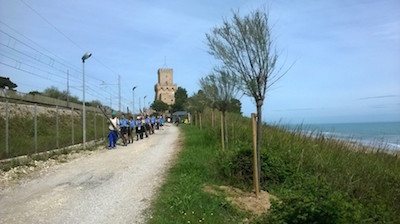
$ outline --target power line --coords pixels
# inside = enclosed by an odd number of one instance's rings
[[[12,50],[29,58],[42,64],[50,67],[55,70],[60,72],[65,73],[66,71],[58,69],[55,67],[51,65],[53,64],[46,64],[46,63],[31,56],[25,53],[14,48],[10,48],[9,46],[5,45],[2,43],[0,43],[0,45],[4,46]],[[81,81],[78,78],[74,77],[77,81]],[[11,59],[10,56],[9,58]],[[7,57],[6,55],[5,57]],[[14,60],[16,60],[15,58]]]
[[[43,56],[47,58],[48,61],[49,59],[49,63],[46,63],[41,60],[29,55],[28,54],[16,49],[16,46],[11,47],[9,44],[5,44],[1,43],[0,44],[4,46],[28,57],[34,60],[44,64],[50,66],[54,68],[54,64],[56,63],[60,64],[68,69],[75,70],[76,72],[80,72],[80,71],[73,67],[65,64],[54,59],[54,58],[47,55],[34,48],[28,44],[27,44],[15,37],[0,29],[0,33],[2,33],[9,37],[11,39],[12,39],[26,47],[32,50],[41,56]],[[61,72],[65,72],[67,71],[63,71]],[[75,76],[75,78],[79,78],[77,77]]]
[[[33,72],[20,68],[18,68],[14,66],[7,64],[1,61],[0,60],[0,64],[3,64],[4,65],[20,71],[22,71],[29,74],[45,79],[46,79],[53,82],[57,82],[64,85],[65,83],[60,82],[55,80],[52,80],[45,76],[43,76]]]
[[[49,71],[47,71],[43,69],[37,67],[20,61],[16,59],[6,55],[0,52],[0,56],[1,55],[4,57],[12,60],[15,61],[16,65],[15,66],[9,65],[7,66],[12,67],[13,67],[17,69],[21,67],[23,65],[27,66],[34,69],[42,72],[47,73],[50,75],[55,76],[62,79],[66,80],[66,77],[58,75]]]
[[[49,21],[37,11],[32,7],[22,0],[19,0],[30,9],[41,18],[54,29],[68,40],[74,45],[78,48],[84,52],[86,51],[70,38]],[[115,74],[117,74],[115,71],[108,66],[107,66],[102,62],[94,56],[93,58],[100,64],[102,65],[109,70]]]
[[[9,38],[14,40],[18,42],[32,50],[41,55],[46,57],[51,62],[47,63],[19,50],[17,50],[15,46],[10,48],[9,44],[5,45],[7,44],[0,43],[0,45],[2,45],[21,54],[25,55],[25,56],[30,58],[35,61],[39,62],[50,67],[63,73],[67,72],[59,69],[55,69],[56,68],[53,64],[58,63],[66,67],[67,70],[71,69],[77,72],[78,73],[82,72],[74,67],[73,67],[60,62],[59,62],[53,58],[43,53],[29,45],[30,44],[25,43],[14,36],[0,29],[0,33],[2,33],[8,36]],[[88,76],[88,78],[99,81],[103,81],[91,75],[86,75]],[[80,77],[78,76],[73,76],[75,79],[80,81]],[[36,44],[37,45],[40,47],[40,45]],[[63,60],[62,57],[61,60]]]
[[[51,23],[43,16],[37,11],[25,2],[23,0],[19,0],[30,9],[42,19],[49,25],[59,33],[67,39],[78,48],[84,52],[85,50],[82,48],[76,43],[71,39],[55,26]]]
[[[42,46],[37,43],[30,38],[21,33],[7,24],[3,22],[0,19],[0,23],[1,23],[19,35],[23,37],[31,42],[38,47],[41,48],[49,53],[55,57],[58,58],[68,64],[69,64],[68,66],[63,63],[59,63],[67,67],[71,68],[71,70],[74,70],[80,72],[79,69],[66,60],[58,56]],[[15,37],[10,34],[7,33],[6,35],[8,35],[18,41],[24,44],[23,41],[22,41]],[[29,47],[30,47],[27,43],[26,45]],[[38,52],[40,52],[39,50]]]

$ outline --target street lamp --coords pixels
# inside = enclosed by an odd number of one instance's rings
[[[88,52],[87,52],[82,56],[83,70],[83,148],[86,149],[86,117],[85,100],[85,60],[87,60],[90,56],[91,58],[92,53]]]
[[[146,100],[147,95],[145,96],[144,97],[144,102],[143,107],[144,105],[143,112],[145,110]]]
[[[134,116],[135,111],[135,107],[134,104],[135,106],[134,95],[134,91],[137,87],[138,86],[134,86],[132,90],[133,94],[133,102],[132,115]]]

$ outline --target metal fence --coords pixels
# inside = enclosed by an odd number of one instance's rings
[[[73,145],[79,144],[83,142],[83,126],[82,105],[51,98],[40,95],[24,94],[13,91],[2,90],[0,93],[0,114],[2,118],[0,122],[0,160],[25,155],[63,148]],[[86,106],[86,141],[99,140],[104,139],[108,133],[108,127],[106,119],[98,108]]]

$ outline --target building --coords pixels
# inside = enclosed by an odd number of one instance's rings
[[[158,69],[158,82],[155,86],[155,100],[160,100],[169,105],[171,105],[175,103],[175,93],[177,89],[177,85],[173,83],[173,69],[169,69],[165,68],[163,69]]]

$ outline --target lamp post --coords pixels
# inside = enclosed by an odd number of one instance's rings
[[[144,97],[144,102],[143,107],[144,105],[143,110],[144,111],[145,111],[146,99],[147,95],[145,96]]]
[[[134,91],[137,87],[138,86],[134,86],[132,89],[133,95],[133,102],[132,115],[134,116],[135,111],[135,107],[134,104],[135,106],[134,95]]]
[[[90,56],[91,58],[92,53],[88,52],[87,52],[82,56],[83,70],[83,148],[86,149],[86,117],[85,100],[85,60],[87,60]]]

